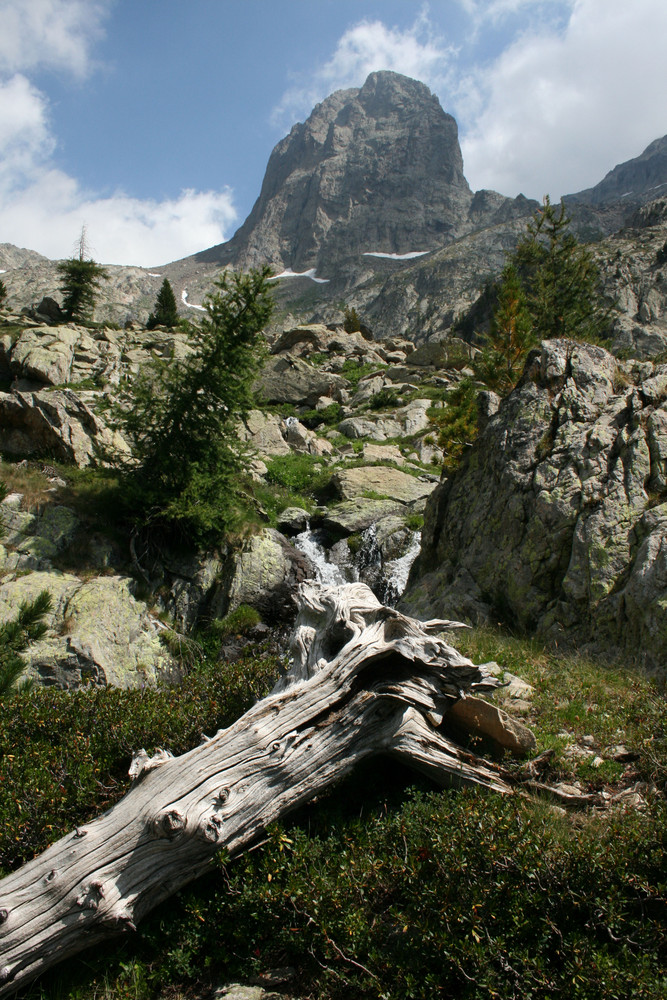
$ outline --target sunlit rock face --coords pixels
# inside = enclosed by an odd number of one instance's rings
[[[473,197],[464,175],[456,122],[424,84],[390,71],[373,72],[360,89],[339,90],[317,105],[305,123],[300,123],[276,146],[270,158],[259,198],[249,218],[230,242],[199,255],[202,259],[230,260],[250,266],[267,262],[301,272],[319,262],[370,251],[401,254],[436,249],[470,228],[468,216]]]

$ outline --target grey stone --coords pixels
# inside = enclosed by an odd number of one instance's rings
[[[661,483],[664,472],[665,424],[662,418],[664,365],[625,365],[601,348],[562,340],[545,343],[529,357],[522,381],[491,418],[463,467],[438,487],[427,505],[421,557],[415,565],[402,606],[415,614],[460,616],[472,620],[505,620],[563,643],[595,643],[616,655],[628,655],[659,671],[667,661],[667,559],[664,540],[667,529],[667,504],[650,505],[649,483]]]
[[[376,466],[364,466],[337,471],[333,477],[333,482],[339,496],[345,500],[363,496],[368,492],[392,499],[407,503],[429,495],[436,488],[436,483],[419,479],[392,467]]]

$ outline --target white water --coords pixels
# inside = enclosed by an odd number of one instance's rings
[[[339,567],[328,560],[326,551],[318,539],[318,533],[308,528],[294,538],[294,545],[311,561],[315,568],[315,578],[319,583],[334,585],[339,585],[347,582]]]
[[[354,560],[354,565],[347,567],[347,577],[343,568],[329,559],[327,551],[321,542],[322,534],[309,528],[294,538],[294,544],[311,562],[315,569],[315,578],[319,583],[337,585],[347,583],[351,578],[370,583],[381,601],[392,607],[404,593],[410,569],[420,550],[421,534],[413,531],[408,550],[401,557],[383,564],[380,549],[378,545],[376,528],[374,523],[362,533],[362,544]]]
[[[414,532],[408,549],[402,557],[388,562],[384,565],[384,573],[386,580],[386,603],[392,604],[401,597],[405,589],[411,567],[419,553],[421,542],[421,532]]]

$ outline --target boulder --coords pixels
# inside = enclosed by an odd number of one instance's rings
[[[409,503],[430,494],[436,488],[436,482],[414,477],[397,469],[381,466],[364,466],[337,471],[333,477],[333,484],[341,499],[348,500],[358,497],[362,497],[369,492],[405,503]]]
[[[343,389],[348,385],[347,380],[338,375],[324,371],[291,354],[269,358],[257,381],[255,387],[261,399],[269,403],[288,403],[313,407],[321,396],[335,396],[338,388]]]
[[[402,502],[394,500],[357,497],[338,504],[328,509],[324,515],[320,515],[313,519],[314,523],[333,534],[355,534],[363,531],[381,518],[403,511],[405,507]]]
[[[402,454],[398,445],[384,445],[366,442],[363,448],[363,459],[368,462],[381,462],[386,461],[401,465],[405,464],[405,459]]]
[[[266,623],[273,624],[291,620],[297,611],[292,595],[298,584],[314,575],[313,568],[307,559],[279,532],[271,528],[266,528],[245,541],[241,547],[228,558],[221,574],[221,581],[211,600],[211,614],[215,617],[223,617],[243,604],[255,607]]]
[[[402,605],[408,613],[426,617],[446,615],[475,621],[500,620],[563,644],[590,645],[615,657],[621,653],[659,671],[667,661],[667,568],[664,542],[667,512],[665,489],[667,434],[667,365],[620,361],[600,347],[552,340],[531,353],[518,386],[491,416],[462,467],[437,488],[427,505],[421,554],[414,568]]]
[[[259,410],[251,410],[245,420],[238,428],[239,438],[247,443],[261,455],[278,455],[290,453],[290,448],[282,433],[282,421],[277,415],[266,414]]]
[[[113,431],[71,390],[53,390],[45,389],[34,392],[22,392],[15,390],[9,393],[0,393],[0,450],[23,456],[43,455],[82,466],[96,464],[102,460],[100,456],[109,453],[127,454],[130,448],[119,433]]]
[[[51,569],[51,559],[71,543],[78,526],[78,519],[70,508],[55,504],[47,504],[37,513],[23,511],[14,504],[6,501],[0,504],[0,522],[4,530],[3,540],[13,551],[7,554],[5,560],[5,569],[22,570]]]
[[[69,382],[75,347],[79,337],[78,329],[66,326],[53,327],[52,326],[28,327],[22,331],[11,352],[11,370],[15,376],[52,385],[61,385]]]
[[[498,707],[478,697],[465,697],[454,703],[448,711],[446,719],[457,728],[463,729],[471,735],[480,737],[491,742],[498,751],[508,751],[514,756],[523,757],[536,748],[537,742],[534,734],[530,729]]]
[[[26,662],[25,676],[43,685],[75,689],[85,683],[101,686],[109,684],[123,688],[137,688],[171,676],[175,668],[174,662],[159,638],[160,624],[149,615],[146,605],[132,597],[133,581],[126,577],[114,576],[97,577],[84,582],[69,574],[37,572],[5,581],[0,586],[0,617],[4,620],[13,615],[22,601],[33,600],[43,588],[52,595],[53,607],[46,637],[30,646],[24,655]]]
[[[277,526],[279,531],[289,536],[298,534],[306,530],[309,524],[310,516],[308,512],[302,508],[298,507],[289,507],[282,511],[278,518]]]

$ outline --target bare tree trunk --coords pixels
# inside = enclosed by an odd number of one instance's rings
[[[474,783],[508,794],[512,790],[502,769],[461,749],[437,730],[449,705],[469,691],[494,688],[498,682],[436,635],[458,623],[438,621],[422,623],[380,605],[366,586],[326,587],[306,584],[299,590],[300,614],[293,638],[293,668],[271,693],[231,726],[179,758],[161,751],[151,759],[143,752],[136,756],[130,773],[136,780],[127,795],[104,815],[61,839],[39,856],[0,882],[0,996],[10,993],[58,961],[120,931],[133,930],[140,919],[156,905],[205,871],[213,854],[222,847],[235,857],[260,837],[268,825],[349,772],[359,761],[376,754],[393,754],[442,783]]]

